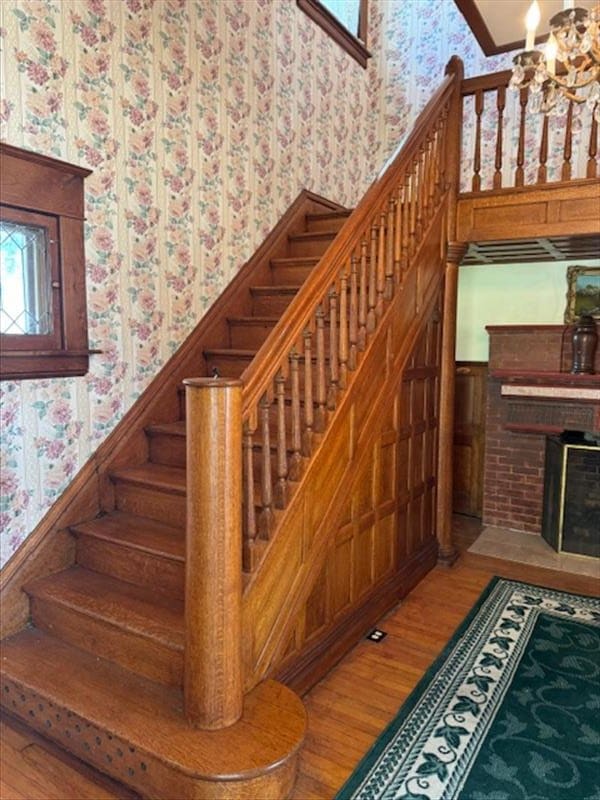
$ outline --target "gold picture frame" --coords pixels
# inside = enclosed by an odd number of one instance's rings
[[[565,323],[573,323],[582,315],[592,316],[595,320],[600,320],[600,267],[594,267],[572,266],[567,269],[567,303],[564,318]]]

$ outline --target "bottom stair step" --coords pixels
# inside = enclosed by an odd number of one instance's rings
[[[145,797],[188,800],[209,800],[259,797],[264,800],[286,797],[291,792],[297,764],[297,756],[305,734],[306,716],[301,700],[286,687],[273,681],[265,681],[246,696],[242,718],[230,728],[209,732],[192,729],[184,720],[181,691],[153,683],[109,662],[95,657],[35,629],[28,629],[4,641],[2,655],[2,706],[8,712],[94,767],[140,792]]]

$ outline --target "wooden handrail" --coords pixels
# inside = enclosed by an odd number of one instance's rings
[[[448,102],[453,86],[453,78],[448,74],[420,115],[412,131],[385,172],[376,179],[343,227],[321,261],[318,270],[314,270],[303,286],[302,293],[296,296],[252,361],[241,377],[244,384],[242,404],[242,413],[245,421],[258,403],[273,380],[281,364],[305,329],[314,310],[315,303],[319,302],[336,276],[341,264],[348,259],[359,242],[360,235],[381,202],[418,153],[424,133],[439,115],[441,107]]]
[[[512,70],[505,70],[493,73],[489,73],[471,78],[465,79],[461,82],[461,94],[463,97],[472,95],[479,91],[490,91],[508,85],[512,76]]]

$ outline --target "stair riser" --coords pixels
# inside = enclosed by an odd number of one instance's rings
[[[156,592],[173,598],[184,599],[184,576],[185,568],[183,563],[115,543],[80,534],[77,544],[77,563],[93,571],[108,575],[138,586],[150,588]]]
[[[313,266],[292,265],[273,266],[271,271],[273,285],[301,285],[306,280],[313,270]]]
[[[1,706],[7,713],[21,720],[33,730],[96,769],[138,792],[143,797],[165,800],[247,800],[259,797],[263,800],[274,800],[291,795],[297,772],[298,752],[294,753],[268,771],[255,778],[243,777],[237,780],[223,781],[204,779],[187,775],[156,755],[134,746],[115,730],[116,726],[99,725],[70,710],[68,706],[47,695],[36,692],[23,683],[7,678],[2,679]]]
[[[186,520],[186,503],[185,496],[159,490],[154,487],[130,484],[122,481],[115,481],[116,509],[156,520],[177,527],[185,528]]]
[[[311,232],[324,231],[339,231],[345,223],[348,217],[344,216],[340,217],[324,215],[321,217],[317,217],[313,218],[307,217],[306,222],[306,230]]]
[[[264,325],[237,323],[229,322],[229,347],[239,349],[259,349],[273,329],[274,325]]]
[[[319,257],[323,255],[335,237],[331,236],[323,237],[320,236],[314,239],[310,238],[303,238],[299,240],[290,239],[288,248],[290,257]]]
[[[149,441],[149,458],[151,462],[170,466],[181,467],[186,467],[186,438],[181,436],[158,433],[148,437]],[[183,414],[185,414],[185,395],[182,400],[183,406]]]
[[[286,293],[281,295],[275,293],[267,295],[253,295],[252,314],[258,316],[270,316],[277,317],[281,315],[286,309],[295,295]]]
[[[209,374],[214,369],[218,370],[219,376],[224,377],[239,378],[251,362],[251,359],[242,357],[230,357],[217,355],[215,356],[211,355],[206,357],[209,370]]]
[[[135,673],[160,683],[173,686],[181,685],[183,678],[183,660],[182,653],[171,649],[156,641],[145,638],[84,614],[72,608],[63,606],[53,602],[47,597],[40,599],[32,596],[31,605],[32,619],[36,627],[49,633],[74,646],[98,656],[115,662]]]

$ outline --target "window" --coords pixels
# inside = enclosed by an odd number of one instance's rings
[[[83,235],[83,180],[88,170],[0,143],[0,371],[2,379],[32,378],[83,375],[87,372],[90,352],[88,348]]]
[[[297,0],[297,5],[322,28],[344,49],[365,68],[370,54],[366,48],[366,40],[368,17],[367,0]]]

